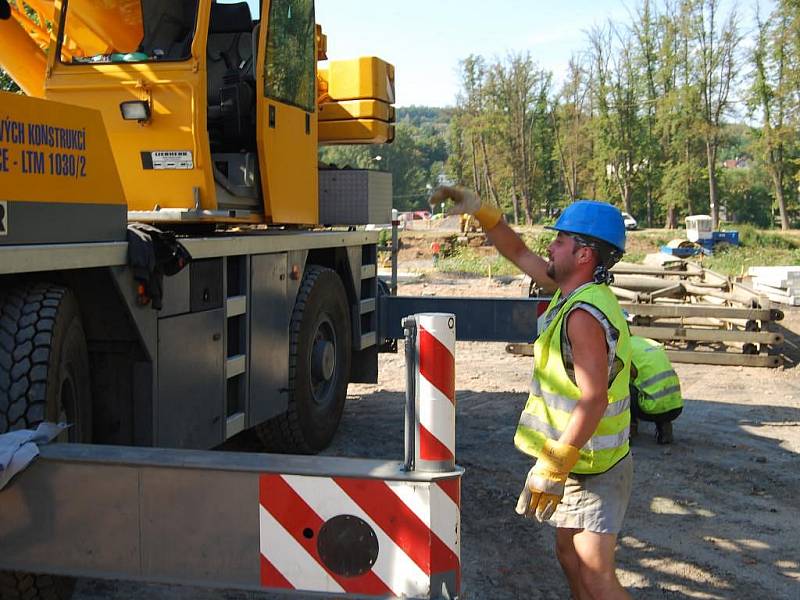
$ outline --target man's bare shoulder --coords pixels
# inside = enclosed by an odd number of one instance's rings
[[[567,333],[573,345],[579,342],[587,342],[596,339],[605,343],[605,333],[602,326],[595,316],[586,310],[578,306],[571,311],[567,317]]]

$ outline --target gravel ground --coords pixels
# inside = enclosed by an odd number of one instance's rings
[[[635,463],[634,492],[619,543],[618,570],[622,582],[637,599],[692,598],[702,599],[757,598],[800,599],[800,520],[798,516],[800,489],[800,370],[795,367],[800,357],[800,310],[793,310],[783,322],[787,359],[785,368],[767,369],[676,364],[687,404],[675,425],[675,443],[670,447],[656,446],[651,426],[643,423],[632,451]],[[457,462],[466,469],[462,492],[462,559],[464,599],[568,598],[569,592],[553,554],[554,530],[517,518],[513,508],[530,461],[514,449],[512,441],[518,415],[524,403],[532,359],[505,354],[503,344],[458,343],[456,353],[457,425]],[[405,373],[402,349],[397,355],[381,355],[381,377],[377,385],[353,385],[340,431],[328,455],[401,459]],[[285,596],[171,586],[80,580],[75,600],[117,598],[174,600],[271,599]],[[522,282],[503,285],[484,280],[404,285],[401,294],[480,295],[520,295]]]

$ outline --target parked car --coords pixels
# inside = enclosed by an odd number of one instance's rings
[[[635,230],[639,227],[636,219],[626,212],[622,212],[623,222],[624,220],[624,225],[626,230]]]

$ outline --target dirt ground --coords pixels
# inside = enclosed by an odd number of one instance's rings
[[[704,599],[753,598],[800,599],[800,460],[800,354],[800,310],[793,309],[782,323],[787,361],[783,368],[767,369],[676,364],[687,406],[675,424],[675,444],[656,446],[651,425],[643,424],[632,450],[635,463],[634,492],[618,545],[618,574],[635,599],[692,598]],[[506,354],[503,343],[458,343],[456,353],[457,425],[457,462],[466,469],[462,491],[462,547],[463,599],[562,599],[570,596],[553,554],[554,529],[522,520],[513,510],[530,461],[514,449],[512,441],[517,419],[526,398],[532,359]],[[382,355],[378,385],[352,385],[340,432],[327,455],[402,459],[405,370],[402,349],[396,355]],[[75,600],[109,598],[192,600],[273,599],[285,596],[167,586],[81,580]],[[519,279],[505,283],[474,279],[402,285],[402,295],[522,295],[523,284]]]

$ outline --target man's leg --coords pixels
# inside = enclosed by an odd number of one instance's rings
[[[659,445],[671,444],[673,440],[672,424],[671,421],[656,421],[656,440]]]
[[[603,534],[582,530],[572,535],[572,543],[578,558],[578,565],[582,587],[592,600],[630,600],[630,596],[618,581],[615,570],[615,555],[617,536],[613,534]]]
[[[658,444],[671,444],[673,440],[672,425],[672,421],[676,419],[683,409],[678,407],[677,409],[673,409],[654,417],[654,419],[656,426],[656,440]]]
[[[580,576],[580,560],[575,549],[573,538],[578,533],[583,531],[579,529],[565,528],[558,527],[556,530],[556,555],[566,576],[571,592],[573,600],[591,600],[591,597],[584,588]]]

